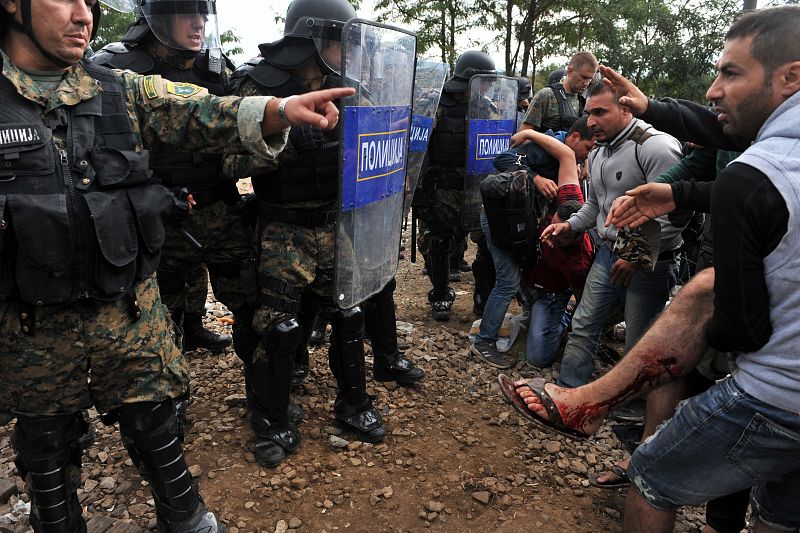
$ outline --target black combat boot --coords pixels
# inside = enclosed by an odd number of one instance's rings
[[[314,319],[313,324],[307,345],[314,347],[324,344],[326,340],[326,334],[328,323],[326,319],[322,315],[318,314]]]
[[[263,466],[272,468],[284,461],[288,453],[294,452],[300,444],[300,434],[292,420],[297,420],[299,406],[292,406],[290,399],[291,379],[295,354],[301,343],[305,340],[302,328],[296,319],[291,318],[273,326],[271,330],[262,340],[264,348],[256,360],[245,365],[246,391],[251,417],[251,424],[256,436],[255,455],[257,462]],[[298,418],[303,419],[301,410]]]
[[[363,304],[365,330],[370,340],[373,353],[373,376],[376,381],[387,382],[392,381],[402,384],[412,384],[422,380],[425,376],[424,371],[418,368],[410,361],[402,357],[398,349],[396,331],[396,315],[393,294],[397,282],[393,279],[383,290],[368,300]]]
[[[446,321],[450,319],[450,313],[452,305],[455,299],[455,293],[453,289],[449,287],[449,258],[447,252],[447,242],[431,241],[431,251],[428,263],[428,274],[431,280],[433,288],[428,295],[428,299],[431,305],[432,317],[438,321]]]
[[[363,346],[363,315],[359,306],[338,312],[332,319],[331,345],[329,351],[329,365],[337,381],[338,391],[334,406],[334,411],[337,421],[347,429],[354,432],[360,441],[374,443],[380,442],[387,436],[381,415],[374,407],[366,389],[365,368]]]
[[[195,350],[199,348],[204,348],[216,353],[220,353],[226,349],[232,342],[231,336],[224,334],[218,334],[206,329],[203,325],[201,315],[185,314],[183,321],[183,342],[185,351]]]

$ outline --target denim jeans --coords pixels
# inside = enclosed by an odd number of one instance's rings
[[[531,307],[526,351],[528,364],[541,368],[549,367],[553,362],[560,343],[563,330],[561,320],[572,294],[570,289],[560,292],[549,292],[537,291],[537,296]]]
[[[595,259],[587,278],[583,294],[572,321],[572,329],[563,355],[558,384],[567,387],[579,387],[589,382],[593,371],[596,352],[600,336],[609,318],[620,305],[624,305],[626,328],[625,352],[636,343],[656,317],[663,310],[675,281],[677,266],[675,259],[658,261],[654,271],[637,271],[627,288],[621,284],[612,285],[610,278],[611,268],[618,258],[607,245],[600,243]]]
[[[491,237],[488,222],[483,211],[480,216],[481,228],[485,236],[487,245],[490,250],[496,273],[496,281],[485,305],[479,332],[476,338],[476,342],[495,342],[497,338],[509,305],[518,292],[521,276],[520,265],[511,255],[508,251],[494,246]]]
[[[649,439],[639,446],[631,459],[628,474],[635,488],[647,502],[659,509],[671,509],[684,505],[697,505],[712,499],[752,487],[751,497],[754,510],[763,522],[778,529],[797,531],[800,524],[800,415],[771,406],[745,393],[739,386],[734,375],[718,383],[710,389],[681,403],[674,416]]]

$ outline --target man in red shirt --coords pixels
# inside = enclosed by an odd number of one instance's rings
[[[533,293],[535,299],[532,304],[526,351],[528,363],[539,368],[549,367],[553,362],[559,346],[564,327],[561,320],[572,294],[579,300],[593,260],[593,249],[589,235],[582,231],[553,243],[544,243],[538,263],[531,269],[523,272],[523,277],[529,293]],[[539,228],[540,233],[550,224],[568,219],[573,213],[578,211],[584,200],[580,187],[577,183],[569,183],[558,187],[556,213],[551,217],[545,218]]]

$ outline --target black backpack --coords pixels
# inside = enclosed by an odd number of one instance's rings
[[[504,172],[490,175],[481,182],[480,189],[485,213],[489,226],[492,243],[496,246],[508,251],[520,265],[529,268],[535,265],[540,254],[538,227],[545,214],[546,204],[537,193],[532,177],[522,166],[523,155],[519,155],[516,163]]]

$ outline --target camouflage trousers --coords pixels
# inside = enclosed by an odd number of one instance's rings
[[[252,275],[254,256],[254,247],[252,231],[245,218],[243,204],[230,206],[220,201],[201,209],[193,210],[184,228],[204,246],[202,250],[193,247],[180,235],[175,227],[168,226],[160,264],[158,270],[159,285],[163,301],[172,312],[185,310],[192,285],[196,283],[194,279],[201,265],[206,265],[215,297],[235,314],[252,300],[255,287]],[[193,300],[198,301],[201,297],[194,295]]]
[[[22,333],[19,302],[13,298],[0,302],[0,405],[0,415],[23,414],[34,416],[54,416],[70,414],[94,405],[99,412],[108,412],[125,404],[148,401],[158,402],[183,395],[188,387],[188,368],[175,342],[171,319],[160,299],[156,279],[152,276],[135,287],[136,299],[141,316],[137,321],[132,315],[131,299],[125,298],[111,302],[80,302],[62,305],[35,307],[33,335]]]
[[[430,243],[433,238],[445,239],[449,244],[449,253],[452,259],[461,258],[467,246],[466,238],[469,233],[463,229],[462,213],[464,192],[460,190],[448,189],[436,189],[430,193],[429,201],[419,207],[415,207],[418,211],[419,225],[418,248],[427,261],[430,251]]]
[[[310,300],[325,313],[334,311],[333,297],[335,234],[336,230],[334,224],[310,228],[287,223],[271,222],[264,225],[260,236],[261,246],[257,269],[259,278],[270,278],[284,282],[290,287],[302,291],[302,299]],[[286,319],[291,313],[273,308],[268,305],[262,305],[256,312],[253,325],[257,332],[263,336],[274,325]],[[267,288],[259,288],[260,292],[281,301],[287,297]]]

